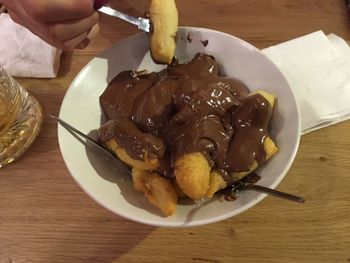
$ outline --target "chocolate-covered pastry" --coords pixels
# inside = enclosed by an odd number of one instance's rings
[[[107,121],[99,130],[99,139],[102,144],[108,144],[112,141],[126,152],[131,159],[147,162],[157,159],[157,165],[152,166],[158,173],[171,179],[175,177],[177,183],[187,196],[197,199],[204,197],[208,190],[211,180],[221,187],[232,183],[236,178],[248,173],[260,166],[277,150],[268,133],[268,128],[271,117],[274,101],[274,97],[266,93],[259,93],[251,94],[248,88],[240,80],[220,76],[219,69],[214,57],[210,55],[199,53],[188,64],[172,64],[159,73],[139,74],[129,71],[121,72],[110,84],[100,98],[101,105]],[[190,176],[199,171],[202,175]],[[225,183],[218,180],[218,173]],[[194,184],[200,185],[196,190]],[[211,187],[211,193],[216,191]],[[273,150],[266,150],[266,146]],[[183,171],[186,165],[187,172]],[[191,188],[195,190],[186,190]]]

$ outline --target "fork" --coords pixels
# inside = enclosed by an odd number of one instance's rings
[[[249,190],[260,192],[276,197],[291,201],[300,203],[304,203],[305,199],[301,197],[273,189],[259,185],[257,185],[254,183],[240,181],[240,182],[232,187],[232,191],[236,192],[240,192],[244,191]],[[130,169],[125,166],[123,162],[107,149],[102,146],[96,141],[90,137],[86,135],[71,125],[59,118],[53,115],[49,115],[54,119],[66,129],[70,132],[73,132],[90,142],[94,146],[100,150],[107,154],[112,158],[118,160],[118,163],[120,163],[122,169],[131,175]]]
[[[111,8],[103,5],[108,1],[104,0],[96,0],[94,3],[94,9],[102,13],[121,19],[134,25],[138,26],[139,29],[146,32],[150,32],[151,28],[151,25],[150,20],[142,17],[134,17]]]

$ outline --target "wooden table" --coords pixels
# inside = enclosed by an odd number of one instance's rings
[[[51,80],[31,79],[18,79],[42,104],[45,114],[45,121],[40,137],[26,155],[14,164],[0,170],[0,262],[150,262],[350,262],[350,122],[344,122],[303,136],[295,162],[278,189],[302,195],[307,200],[304,206],[270,197],[242,214],[222,222],[196,228],[174,229],[146,226],[126,220],[111,213],[97,204],[82,191],[69,174],[62,160],[58,145],[56,124],[47,114],[57,114],[66,91],[73,79],[83,66],[99,52],[109,47],[115,42],[137,32],[133,26],[109,17],[101,16],[101,32],[97,39],[85,50],[64,53],[59,77]],[[207,27],[226,32],[248,41],[260,49],[321,29],[326,33],[334,33],[350,41],[350,22],[346,15],[344,0],[217,0],[202,0],[198,1],[178,0],[181,25]],[[136,0],[127,2],[119,0],[119,7],[132,14],[142,14],[148,4]],[[131,6],[139,2],[137,9]]]

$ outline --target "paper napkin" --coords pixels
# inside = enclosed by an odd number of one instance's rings
[[[60,58],[62,51],[56,48],[51,46],[42,40],[25,28],[14,22],[8,14],[2,13],[0,16],[0,64],[6,71],[9,74],[16,77],[53,78],[57,76],[60,64]]]
[[[333,34],[326,36],[321,30],[265,49],[262,52],[271,59],[284,75],[289,83],[295,94],[301,113],[302,133],[304,134],[350,118],[350,49],[347,43],[341,38]]]

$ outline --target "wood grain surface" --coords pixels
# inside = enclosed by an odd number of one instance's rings
[[[350,121],[344,122],[303,136],[295,162],[278,189],[304,196],[307,201],[302,205],[269,197],[254,207],[235,217],[222,222],[200,227],[179,229],[151,227],[128,221],[109,212],[97,204],[82,191],[69,174],[62,160],[57,140],[56,125],[47,114],[58,114],[62,100],[71,82],[84,65],[98,53],[109,47],[115,42],[138,32],[132,25],[102,15],[100,24],[101,30],[99,36],[84,50],[64,53],[59,76],[52,80],[36,79],[17,79],[25,88],[37,97],[44,109],[45,121],[40,137],[27,153],[17,162],[0,170],[0,262],[71,262],[75,263],[98,262],[253,262],[350,262]],[[320,29],[327,33],[334,33],[350,41],[350,20],[346,17],[345,0],[201,0],[197,1],[177,0],[181,25],[205,27],[223,31],[243,39],[261,49]],[[143,15],[147,7],[147,1],[133,0],[118,0],[115,6],[131,14]]]

